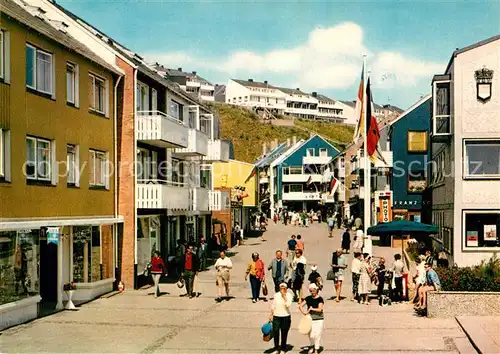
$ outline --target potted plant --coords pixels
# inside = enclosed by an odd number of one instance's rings
[[[71,283],[64,284],[63,288],[67,295],[68,299],[68,300],[65,307],[66,310],[76,310],[76,308],[73,302],[72,303],[72,298],[73,294],[76,289],[76,283],[74,282],[69,282]]]

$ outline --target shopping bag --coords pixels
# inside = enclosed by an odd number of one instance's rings
[[[299,323],[298,328],[299,333],[306,335],[307,335],[311,332],[312,328],[312,317],[308,314],[303,316],[302,317]]]
[[[273,322],[269,321],[262,326],[261,329],[263,336],[263,341],[268,342],[272,339],[273,335],[273,330],[272,323]]]
[[[264,296],[267,296],[268,294],[268,289],[266,284],[265,281],[262,281],[262,292]]]

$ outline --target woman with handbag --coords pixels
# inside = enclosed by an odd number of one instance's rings
[[[159,286],[160,278],[166,274],[166,266],[164,262],[160,256],[159,255],[159,251],[155,251],[151,261],[151,267],[150,269],[154,283],[154,297],[156,298],[160,295],[160,291]]]
[[[291,313],[290,309],[292,304],[292,295],[288,293],[288,288],[286,283],[281,283],[279,286],[279,291],[274,295],[269,320],[272,324],[274,343],[275,354],[284,354],[287,350],[287,339],[291,324]],[[280,340],[280,334],[281,336],[281,343]]]
[[[303,315],[310,315],[312,320],[311,329],[309,333],[310,347],[308,354],[319,353],[320,347],[320,343],[323,330],[324,322],[324,299],[319,295],[318,291],[318,287],[314,284],[310,284],[309,289],[311,295],[308,296],[303,300],[299,303],[299,309]],[[308,308],[306,309],[304,308],[304,304]]]
[[[252,295],[252,302],[255,303],[259,300],[261,285],[264,280],[264,265],[263,261],[259,257],[258,253],[252,253],[252,259],[248,265],[246,272],[245,279],[246,281],[250,275],[250,283]]]

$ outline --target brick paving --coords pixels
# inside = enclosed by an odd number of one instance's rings
[[[233,299],[219,304],[214,301],[216,295],[215,278],[212,270],[201,273],[197,288],[201,296],[192,300],[178,296],[183,292],[173,284],[161,284],[161,290],[165,294],[157,299],[153,298],[151,289],[127,292],[108,298],[102,298],[81,306],[77,312],[66,311],[6,330],[0,336],[0,350],[4,353],[83,353],[210,353],[264,353],[271,345],[262,341],[259,327],[268,319],[270,302],[261,301],[255,304],[251,303],[249,285],[244,280],[244,272],[252,252],[258,251],[266,264],[271,260],[276,249],[284,249],[291,233],[301,233],[305,242],[305,255],[309,264],[318,263],[320,272],[325,278],[333,250],[339,247],[341,231],[337,230],[333,238],[328,238],[326,225],[315,224],[308,228],[295,228],[291,226],[271,225],[266,233],[266,243],[256,239],[248,239],[245,245],[232,249],[236,253],[232,258],[234,268],[231,275],[231,287]],[[431,353],[435,354],[472,352],[465,335],[455,319],[431,319],[416,317],[410,305],[404,304],[381,308],[374,300],[370,306],[364,306],[344,300],[339,303],[328,299],[325,305],[325,331],[323,335],[324,353]],[[289,343],[292,347],[290,353],[299,353],[301,346],[308,344],[308,339],[296,330],[300,315],[294,305]],[[389,261],[397,250],[373,246],[373,256],[385,256]],[[335,294],[332,282],[326,282],[323,297],[327,299]],[[343,294],[349,297],[350,281],[348,272]]]

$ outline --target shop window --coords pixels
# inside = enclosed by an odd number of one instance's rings
[[[427,187],[427,182],[426,173],[423,169],[422,171],[408,171],[408,192],[413,193],[422,193]]]
[[[500,178],[500,141],[496,141],[465,141],[465,148],[464,150],[466,163],[465,166],[465,176],[473,178]]]
[[[500,240],[498,235],[498,231],[500,228],[500,210],[496,211],[464,211],[464,226],[465,228],[463,234],[465,238],[465,242],[464,243],[466,248],[488,247],[493,248],[500,248]]]
[[[16,301],[26,297],[38,294],[39,290],[39,278],[38,265],[40,253],[39,250],[39,230],[31,230],[8,231],[4,231],[0,232],[0,305]]]
[[[415,153],[423,153],[427,152],[428,148],[428,133],[424,131],[408,131],[408,152]]]
[[[142,275],[146,269],[147,265],[150,261],[153,253],[155,250],[159,250],[158,238],[160,231],[160,222],[158,216],[152,216],[150,217],[139,217],[137,220],[137,275]]]
[[[94,282],[102,280],[101,267],[100,263],[101,255],[101,235],[99,226],[74,226],[72,234],[73,242],[73,281],[77,283],[83,283]]]

